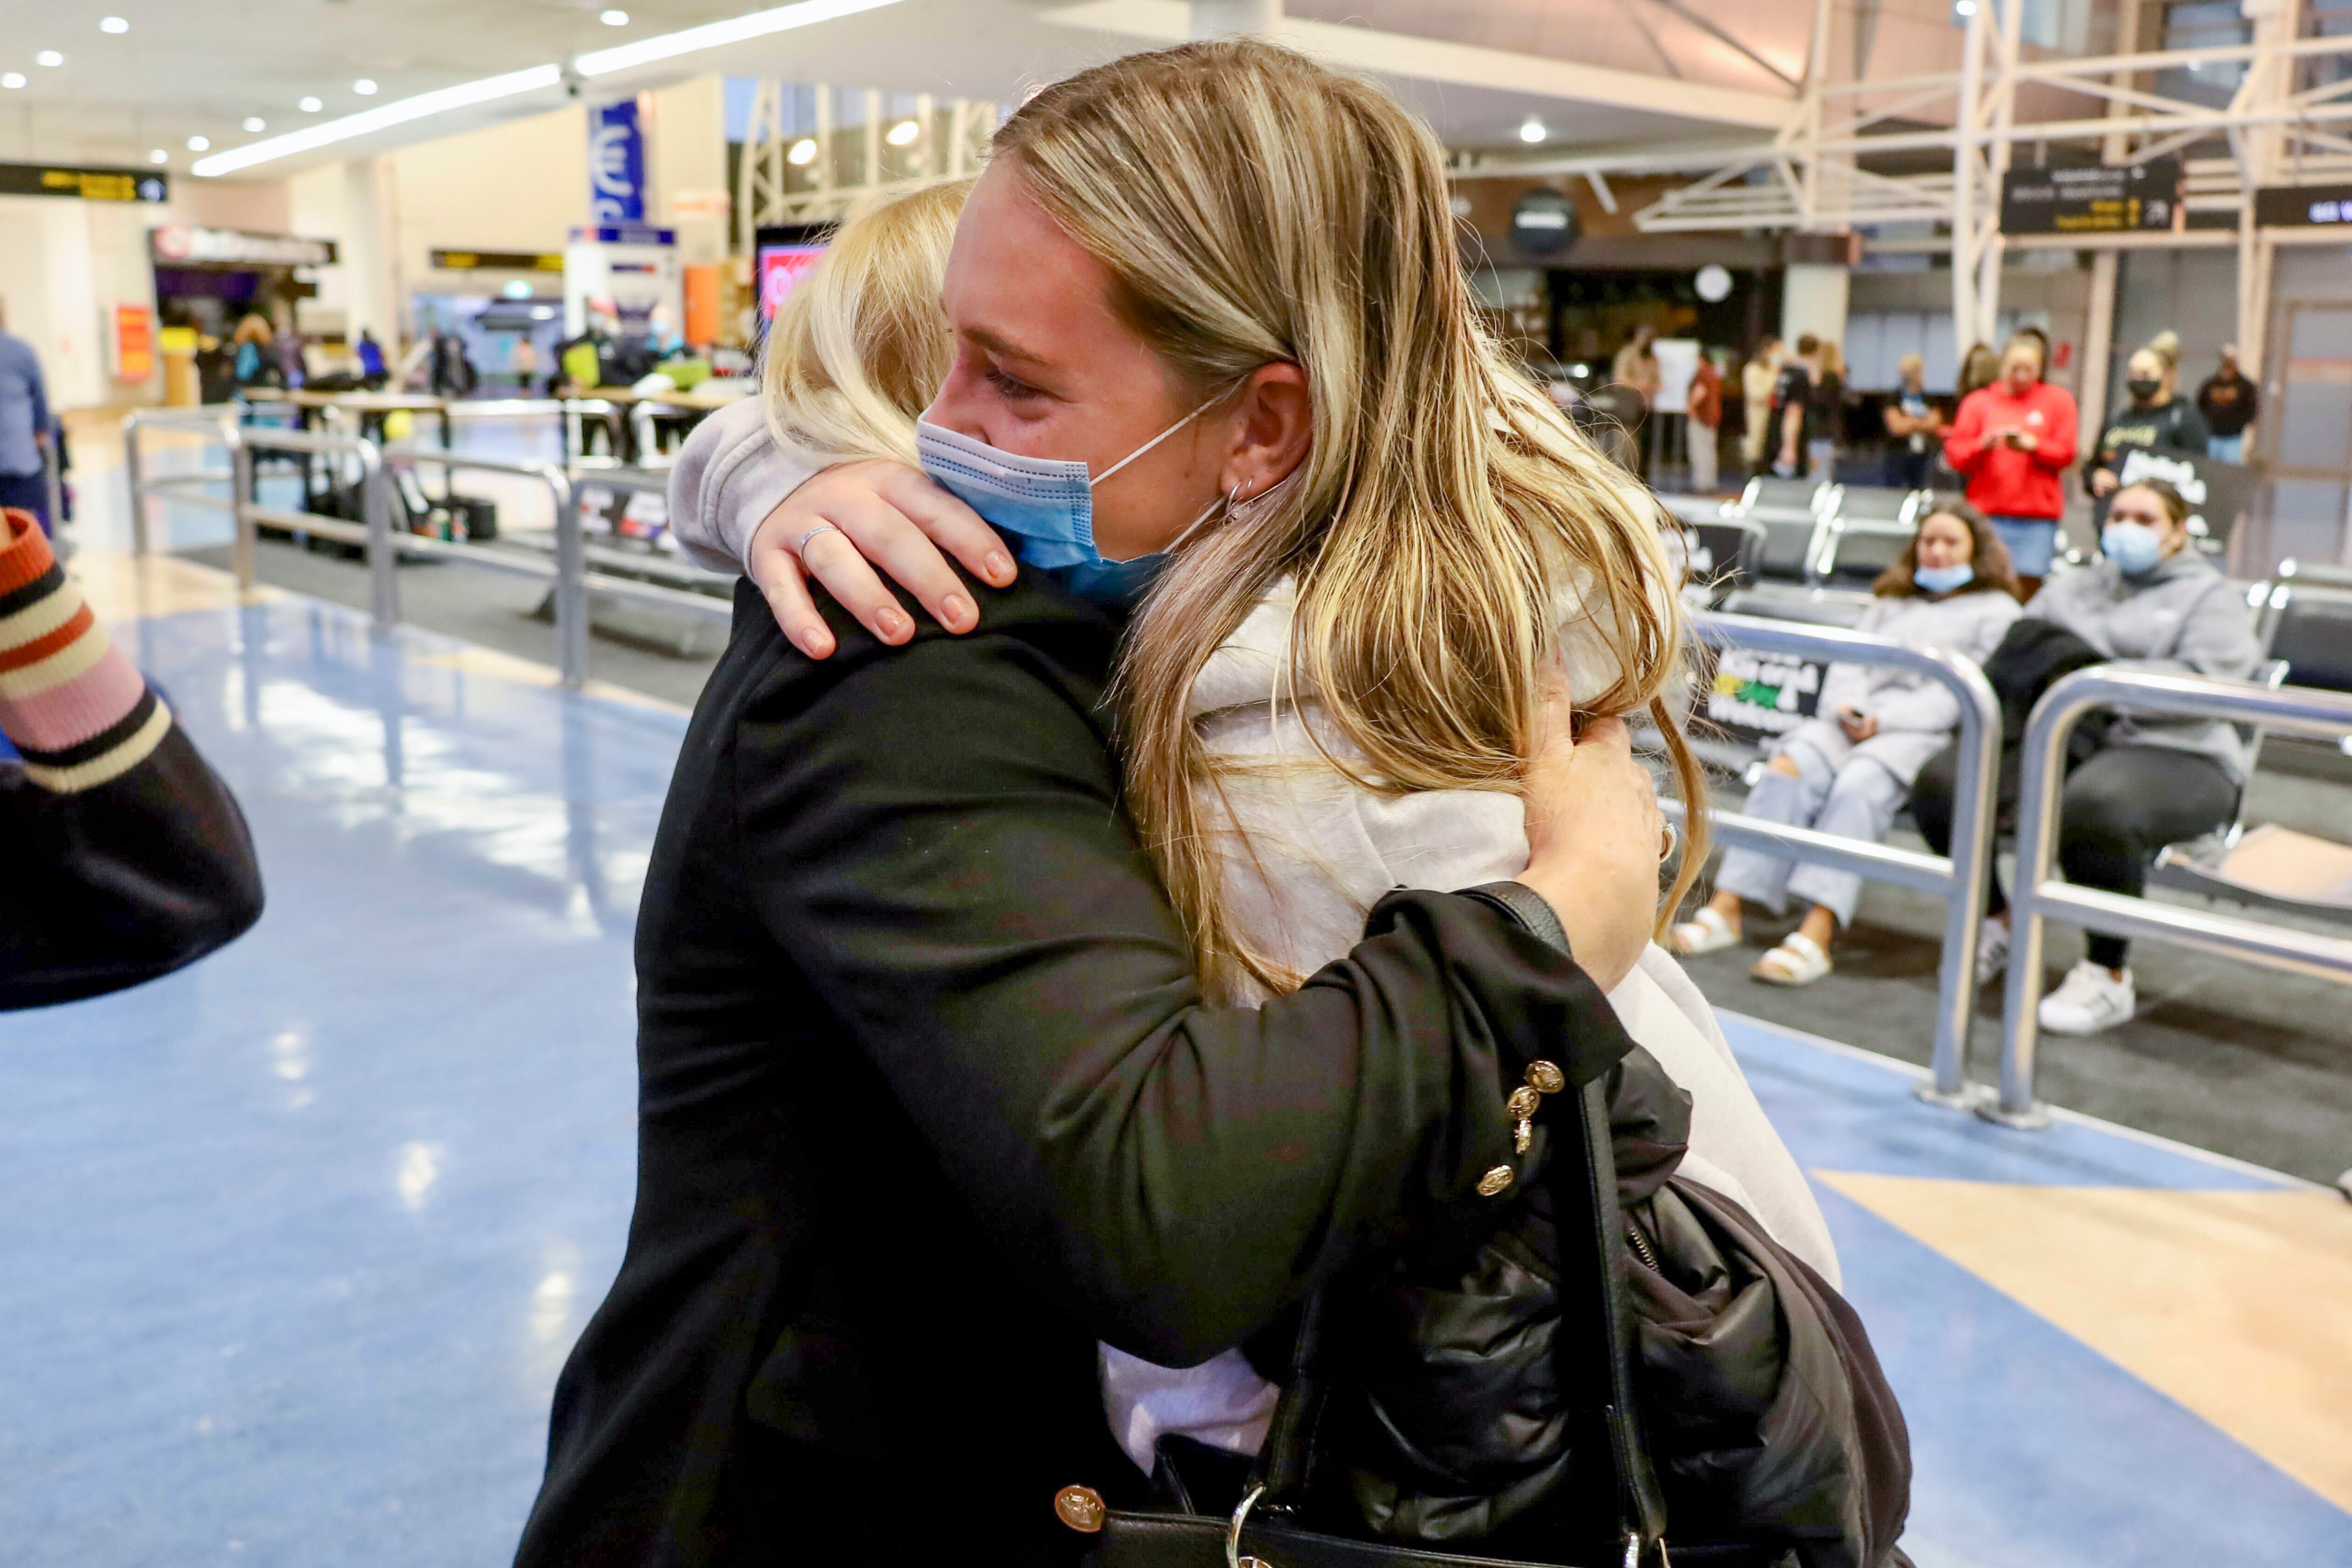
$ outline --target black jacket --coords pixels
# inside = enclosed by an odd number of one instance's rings
[[[1074,1481],[1139,1500],[1144,1479],[1109,1441],[1096,1382],[1097,1339],[1171,1365],[1199,1362],[1264,1328],[1309,1288],[1427,1216],[1476,1207],[1480,1176],[1514,1159],[1504,1098],[1531,1054],[1582,1030],[1622,1032],[1603,997],[1572,964],[1495,908],[1465,896],[1400,893],[1376,908],[1366,942],[1294,995],[1255,1010],[1204,1008],[1175,920],[1120,816],[1098,704],[1115,632],[1104,617],[1039,581],[999,593],[979,586],[982,630],[887,650],[838,615],[836,657],[812,664],[783,641],[757,591],[739,587],[733,638],[696,709],[666,807],[639,917],[640,1186],[625,1264],[558,1383],[546,1481],[519,1552],[521,1564],[1054,1562],[1083,1542],[1055,1521],[1053,1494]]]
[[[2166,403],[2149,408],[2126,407],[2115,413],[2106,423],[2083,471],[2086,486],[2093,475],[2103,468],[2121,476],[2125,453],[2135,450],[2182,453],[2201,458],[2206,455],[2210,431],[2197,406],[2185,397],[2176,396]]]
[[[0,1010],[50,1005],[126,988],[174,970],[224,946],[255,924],[262,911],[263,891],[252,840],[234,798],[175,723],[147,758],[115,779],[77,793],[57,794],[33,785],[13,766],[0,765]],[[152,712],[150,695],[133,716]]]

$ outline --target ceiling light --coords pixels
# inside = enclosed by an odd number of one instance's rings
[[[1548,134],[1545,125],[1539,118],[1530,115],[1519,128],[1518,136],[1523,142],[1537,143],[1543,141]]]
[[[890,128],[885,139],[894,147],[903,147],[908,145],[918,139],[920,133],[920,127],[916,120],[909,119],[899,122]]]
[[[39,51],[35,57],[37,64],[46,68],[61,67],[65,62],[65,57],[59,52],[52,49]]]
[[[152,149],[148,155],[149,162],[155,164],[163,164],[168,162],[170,155],[164,149]]]
[[[128,32],[130,25],[127,20],[120,16],[109,16],[100,19],[99,26],[101,32],[111,35],[121,35]]]
[[[259,117],[248,116],[242,122],[242,129],[248,133],[259,133],[267,130],[266,121]]]
[[[796,166],[805,166],[814,161],[819,151],[818,144],[814,138],[803,137],[792,144],[787,153],[788,162]]]
[[[21,89],[27,85],[26,77],[20,72],[9,71],[0,75],[0,89]]]
[[[372,96],[377,93],[379,89],[378,84],[372,78],[359,78],[352,83],[352,92],[362,96]]]
[[[185,144],[189,152],[201,152],[207,151],[211,145],[208,138],[200,134],[190,136]]]
[[[616,27],[626,26],[630,20],[629,15],[626,11],[618,9],[608,9],[600,13],[599,19],[604,25]]]
[[[305,113],[319,113],[323,108],[323,100],[314,96],[306,96],[299,100],[298,108]]]
[[[245,145],[201,161],[192,169],[199,177],[213,177],[372,133],[443,112],[560,86],[564,76],[558,65],[547,64],[420,94]]]
[[[791,4],[579,56],[573,63],[582,77],[594,78],[696,52],[746,41],[807,26],[876,10],[896,4],[898,0],[800,0]]]

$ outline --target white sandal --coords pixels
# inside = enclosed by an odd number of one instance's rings
[[[1675,925],[1670,931],[1668,945],[1675,954],[1685,956],[1696,956],[1717,951],[1737,945],[1740,939],[1722,915],[1712,907],[1702,906],[1692,920]]]
[[[1812,984],[1828,974],[1832,967],[1824,949],[1801,932],[1792,932],[1752,966],[1751,977],[1765,983],[1786,987],[1798,987]]]

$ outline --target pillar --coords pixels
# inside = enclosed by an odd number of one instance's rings
[[[2112,381],[2113,332],[2119,253],[2112,247],[2094,251],[2087,308],[2083,361],[2078,388],[2078,450],[2089,451],[2104,427],[2105,405]]]
[[[1783,340],[1792,346],[1799,336],[1809,332],[1843,346],[1847,322],[1850,277],[1849,268],[1843,265],[1791,262],[1785,268],[1780,330]]]
[[[337,239],[339,262],[344,273],[347,340],[355,343],[362,329],[371,329],[390,358],[396,357],[401,338],[402,302],[391,225],[393,204],[388,189],[392,177],[388,157],[373,156],[348,160],[342,166],[342,219]]]
[[[1190,37],[1197,40],[1241,34],[1265,36],[1274,34],[1283,20],[1283,0],[1190,0]]]

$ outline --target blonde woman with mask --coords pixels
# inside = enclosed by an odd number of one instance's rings
[[[1442,170],[1426,131],[1379,95],[1273,49],[1233,45],[1121,63],[1102,100],[1065,105],[1051,89],[1007,129],[963,218],[944,292],[958,354],[915,439],[925,465],[1068,586],[1112,602],[1142,597],[1123,648],[1118,711],[1130,806],[1191,932],[1196,964],[1218,994],[1249,1003],[1282,997],[1347,946],[1389,888],[1470,886],[1511,873],[1528,854],[1525,816],[1510,784],[1528,753],[1521,710],[1559,660],[1578,708],[1619,714],[1651,704],[1673,669],[1680,632],[1650,502],[1513,377],[1478,331],[1446,238]],[[697,433],[676,487],[680,536],[722,559],[741,548],[805,652],[829,646],[800,615],[803,561],[884,636],[904,614],[855,561],[860,541],[906,580],[921,546],[874,521],[895,508],[932,536],[950,538],[961,521],[902,471],[848,464],[800,486],[814,458],[787,417],[782,444],[745,413]],[[1816,1207],[1685,977],[1654,946],[1611,997],[1627,1027],[1697,1100],[1687,1172],[1751,1207],[1784,1243],[1834,1279],[1835,1260]],[[1239,1352],[1181,1371],[1106,1346],[1104,1395],[1115,1434],[1142,1469],[1167,1435],[1247,1451],[1261,1437],[1274,1390]],[[1213,489],[1172,509],[1158,536],[1111,539],[1104,505],[1162,446],[1223,457]],[[1336,98],[1322,162],[1271,179],[1264,141],[1293,141],[1276,102]],[[1197,60],[1225,62],[1226,99],[1191,122],[1151,106]],[[1066,485],[1087,502],[1096,559],[1066,560],[1079,530],[1054,526],[1044,499]],[[1362,292],[1341,287],[1370,229],[1390,223],[1406,238]],[[1124,331],[1073,342],[1071,299],[1105,295]],[[1138,165],[1202,172],[1146,192],[1112,171]],[[1130,397],[1159,409],[1111,440],[1097,429]],[[926,602],[968,616],[965,595],[914,581]],[[1124,367],[1124,386],[1099,392],[1087,372],[1105,359]],[[1087,262],[1059,279],[1035,259],[1074,251]],[[890,436],[841,444],[845,456],[896,444]]]
[[[1200,946],[1122,815],[1144,776],[1115,768],[1104,723],[1118,629],[1092,569],[1157,549],[1300,465],[1308,415],[1303,372],[1261,353],[1238,388],[1144,334],[1110,270],[1045,215],[1003,158],[978,189],[947,273],[955,339],[939,319],[940,261],[958,193],[919,195],[852,224],[773,327],[769,407],[792,449],[915,456],[912,414],[932,400],[967,435],[1073,454],[1099,478],[1079,515],[1063,469],[1024,520],[1083,519],[1055,539],[1015,537],[1034,570],[1013,578],[1006,542],[899,463],[846,463],[802,488],[830,508],[788,541],[837,580],[855,537],[889,562],[971,635],[828,614],[822,662],[790,644],[750,591],[684,740],[638,914],[638,1199],[622,1269],[558,1381],[545,1479],[518,1563],[1070,1562],[1079,1542],[1051,1506],[1058,1490],[1088,1478],[1116,1504],[1147,1490],[1104,1420],[1103,1341],[1142,1365],[1212,1365],[1193,1404],[1257,1423],[1249,1363],[1230,1354],[1338,1273],[1411,1237],[1500,1214],[1537,1166],[1517,1143],[1509,1096],[1534,1073],[1563,1086],[1601,1081],[1634,1049],[1602,992],[1633,971],[1656,920],[1662,823],[1621,722],[1594,718],[1571,744],[1566,701],[1527,684],[1482,718],[1525,749],[1486,779],[1516,809],[1526,792],[1530,853],[1513,879],[1456,894],[1392,891],[1304,983],[1253,1009],[1203,996]],[[752,407],[752,444],[689,443],[680,488],[720,493],[780,452]],[[967,559],[971,580],[905,553],[910,511]],[[884,1513],[856,1505],[877,1475],[906,1479],[922,1505]],[[1442,185],[1416,235],[1450,246]],[[1338,342],[1366,342],[1363,305],[1332,319]],[[1024,110],[1031,128],[1085,78]]]

